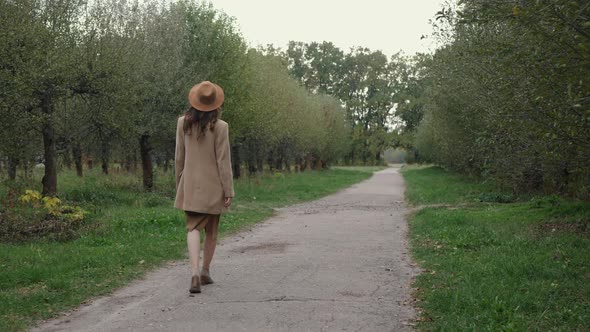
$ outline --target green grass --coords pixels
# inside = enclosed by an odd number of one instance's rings
[[[105,294],[169,260],[185,257],[186,239],[183,213],[173,208],[174,188],[174,174],[156,174],[156,193],[142,193],[140,177],[124,175],[104,176],[94,171],[89,173],[81,180],[69,171],[61,173],[59,179],[60,197],[69,203],[78,204],[91,212],[90,219],[80,237],[69,242],[57,242],[41,240],[17,244],[0,244],[0,331],[25,329],[38,320],[51,317],[62,311],[72,308],[92,297]],[[235,184],[236,196],[230,213],[223,216],[220,225],[221,236],[237,231],[271,216],[274,208],[317,198],[337,191],[369,177],[373,173],[364,169],[349,170],[335,169],[327,171],[268,175],[238,180]],[[28,188],[38,189],[38,174],[35,181],[29,184]],[[0,196],[8,190],[0,185]]]
[[[419,169],[409,168],[403,172],[408,188],[408,199],[415,205],[446,204],[450,206],[424,208],[411,217],[410,232],[413,256],[424,270],[415,282],[417,302],[422,312],[419,318],[419,329],[433,331],[590,331],[590,203],[564,200],[556,197],[517,199],[515,204],[478,203],[478,197],[485,197],[494,192],[491,186],[477,183],[435,167]]]
[[[406,190],[406,197],[410,203],[417,205],[436,204],[470,203],[477,202],[480,195],[493,190],[492,186],[488,184],[475,182],[465,177],[447,172],[439,167],[424,167],[406,166],[403,172],[404,176],[409,183]]]

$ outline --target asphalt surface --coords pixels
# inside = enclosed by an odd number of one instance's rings
[[[106,297],[99,298],[54,320],[45,322],[35,330],[42,331],[311,331],[409,331],[415,314],[410,295],[410,283],[417,270],[412,267],[406,240],[407,225],[405,220],[406,208],[403,197],[404,185],[398,168],[390,168],[376,174],[370,179],[330,196],[314,201],[281,209],[271,218],[247,231],[222,239],[218,246],[211,271],[215,284],[202,286],[202,293],[190,296],[188,292],[190,281],[188,259],[170,263]]]

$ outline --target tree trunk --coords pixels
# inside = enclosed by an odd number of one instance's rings
[[[124,167],[127,173],[129,173],[131,172],[132,162],[132,157],[128,155],[127,155],[125,159]]]
[[[142,164],[143,176],[143,183],[145,191],[153,191],[153,167],[151,158],[151,154],[152,148],[149,141],[150,136],[147,134],[143,134],[140,139],[140,151]]]
[[[44,148],[44,174],[42,181],[43,188],[42,193],[45,196],[55,196],[57,192],[57,174],[56,151],[55,134],[51,118],[53,109],[52,101],[49,96],[45,96],[42,101],[42,111],[45,115],[45,118],[42,124],[42,132]]]
[[[72,148],[72,153],[76,169],[77,176],[79,177],[83,177],[83,170],[82,153],[81,144],[79,143],[74,143],[73,147]]]
[[[275,164],[274,166],[277,171],[281,171],[283,166],[283,158],[281,154],[279,154],[279,156],[274,160]]]
[[[268,155],[267,158],[267,162],[270,172],[273,172],[275,167],[275,161],[272,150]]]
[[[170,162],[171,161],[167,158],[166,158],[163,164],[163,167],[164,173],[168,173]]]
[[[155,167],[156,168],[158,169],[162,167],[162,159],[160,155],[158,154],[156,154],[153,159],[154,159]]]
[[[23,167],[25,179],[29,180],[32,178],[31,163],[30,161],[24,161],[22,164],[22,169]]]
[[[233,173],[233,177],[236,178],[240,178],[241,176],[241,167],[240,169],[241,162],[239,150],[239,145],[236,144],[232,146],[231,150],[231,154]]]
[[[304,170],[303,168],[302,170],[302,159],[301,157],[297,157],[295,160],[295,170],[296,172],[300,172]]]
[[[264,162],[263,157],[259,157],[258,159],[257,157],[257,166],[258,172],[261,172],[261,174],[264,170],[264,166],[263,168]]]
[[[305,163],[304,170],[306,169],[313,170],[314,168],[314,160],[312,155],[310,154],[308,154],[305,159]]]
[[[257,171],[256,165],[252,159],[253,158],[248,158],[247,164],[248,170],[250,176],[255,175]]]
[[[318,158],[317,157],[313,163],[313,168],[316,170],[322,170],[323,168],[323,161],[320,159]]]
[[[68,148],[67,145],[65,151],[63,154],[63,162],[67,169],[70,170],[72,169],[72,161],[71,156],[68,152]]]
[[[164,172],[168,173],[168,172],[172,167],[172,170],[174,170],[173,166],[175,158],[175,144],[173,141],[170,145],[170,148],[166,149],[165,156],[164,168]]]
[[[87,165],[88,169],[92,170],[94,165],[93,162],[93,158],[92,156],[88,156],[87,161]]]
[[[248,144],[247,157],[247,162],[246,160],[249,175],[251,176],[255,174],[257,172],[256,159],[257,150],[255,145],[251,142]]]
[[[102,143],[101,141],[101,164],[102,172],[106,175],[110,174],[109,173],[109,146],[107,141],[103,141]]]
[[[17,166],[18,162],[15,158],[9,157],[8,159],[8,163],[7,167],[8,175],[10,180],[15,180],[16,178]]]
[[[138,163],[137,154],[135,153],[133,153],[132,158],[132,170],[135,174],[137,172],[138,168]]]

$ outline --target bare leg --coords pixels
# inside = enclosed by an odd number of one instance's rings
[[[210,265],[212,261],[216,247],[217,241],[219,219],[218,217],[215,219],[210,221],[205,227],[204,253],[203,256],[203,269],[202,274],[209,276]]]
[[[187,233],[187,241],[191,270],[192,276],[199,276],[200,240],[200,232],[195,229]]]

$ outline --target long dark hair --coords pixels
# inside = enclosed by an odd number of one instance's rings
[[[218,121],[221,110],[221,108],[211,111],[207,112],[203,112],[191,107],[185,114],[183,129],[186,134],[191,135],[192,131],[193,125],[198,124],[198,132],[197,139],[201,137],[205,136],[207,130],[213,131],[216,122]]]

